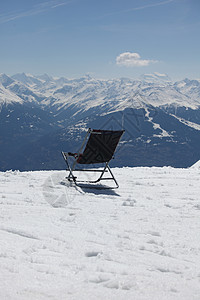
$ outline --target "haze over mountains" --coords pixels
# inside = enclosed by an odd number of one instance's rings
[[[35,76],[22,73],[11,76],[0,74],[0,170],[15,169],[25,170],[58,169],[63,169],[65,165],[60,154],[60,150],[71,151],[77,150],[88,127],[107,129],[125,129],[126,131],[115,158],[111,164],[118,166],[159,166],[170,165],[176,167],[188,167],[200,159],[200,80],[185,79],[177,82],[172,82],[168,76],[163,74],[147,74],[137,80],[125,78],[108,80],[95,79],[87,76],[78,79],[56,78],[47,75]]]

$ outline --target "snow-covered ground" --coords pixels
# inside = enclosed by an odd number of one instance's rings
[[[76,188],[63,180],[66,175],[66,171],[11,172],[0,173],[0,296],[0,300],[39,300],[48,299],[59,300],[78,299],[121,300],[125,299],[144,300],[189,300],[200,299],[200,163],[189,169],[174,169],[170,167],[156,168],[115,168],[113,171],[120,185],[119,189],[113,190],[100,190]]]

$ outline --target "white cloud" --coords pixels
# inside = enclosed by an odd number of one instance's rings
[[[119,65],[129,67],[137,67],[148,66],[149,64],[157,62],[158,61],[153,60],[143,59],[141,59],[140,55],[138,53],[124,52],[125,53],[121,53],[118,57],[117,55],[116,62],[116,64]]]

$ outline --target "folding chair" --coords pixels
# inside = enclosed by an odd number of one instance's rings
[[[89,129],[81,146],[80,150],[76,153],[66,152],[62,152],[63,157],[67,165],[67,171],[69,171],[68,180],[74,182],[77,186],[80,183],[87,183],[94,184],[99,182],[103,180],[114,180],[117,189],[119,186],[109,166],[109,162],[113,157],[114,153],[122,135],[124,132],[124,130],[119,131],[105,130],[97,130],[88,128]],[[84,172],[100,172],[99,178],[95,180],[78,180],[74,173],[75,171]],[[80,164],[83,165],[99,164],[103,164],[103,169],[90,169],[86,168],[82,169],[76,167]],[[103,177],[105,172],[109,172],[110,177]],[[69,157],[71,157],[73,161],[70,166]],[[94,188],[94,185],[85,186],[89,188]],[[108,187],[102,186],[105,188],[113,188],[115,187]],[[96,184],[96,188],[101,188],[103,187],[99,187]],[[86,147],[82,153],[84,145]]]

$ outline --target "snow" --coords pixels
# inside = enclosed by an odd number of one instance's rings
[[[190,121],[184,119],[173,114],[169,114],[172,116],[177,119],[182,123],[187,126],[192,128],[196,130],[200,130],[200,125]]]
[[[167,131],[162,128],[161,127],[158,123],[154,123],[153,121],[153,117],[150,117],[150,112],[146,107],[145,112],[145,116],[148,120],[151,124],[152,122],[153,127],[155,130],[158,129],[162,132],[159,134],[155,134],[152,136],[157,137],[161,137],[159,138],[167,137],[171,137],[171,136]],[[149,143],[151,141],[150,139]]]
[[[193,97],[193,93],[188,95],[182,93],[175,88],[172,82],[163,80],[159,81],[158,80],[154,81],[151,75],[149,80],[126,80],[122,79],[108,80],[89,79],[85,78],[79,81],[73,80],[64,85],[60,88],[49,88],[49,84],[38,91],[46,96],[52,96],[54,99],[53,105],[58,108],[67,107],[73,104],[84,110],[87,110],[94,107],[98,107],[101,113],[108,112],[113,112],[123,110],[128,107],[135,108],[147,107],[145,105],[152,105],[155,107],[159,107],[167,105],[175,105],[189,107],[196,110],[199,106],[199,96]],[[48,100],[44,100],[43,105],[48,104]],[[104,109],[105,103],[107,104],[106,109]],[[163,78],[161,75],[159,78]]]
[[[191,168],[194,169],[192,168],[196,169],[200,169],[200,160],[198,161],[189,168]]]
[[[15,94],[10,91],[7,89],[0,83],[0,108],[2,104],[21,103],[20,104],[24,103],[23,102],[22,99]]]
[[[17,97],[15,101],[28,102],[37,102],[40,106],[59,110],[72,106],[76,106],[82,111],[86,111],[94,108],[98,109],[100,114],[122,110],[128,107],[135,108],[145,107],[151,105],[158,107],[173,105],[195,109],[200,108],[200,82],[197,80],[191,80],[187,79],[174,83],[169,78],[167,75],[158,73],[150,74],[146,74],[140,79],[135,80],[126,78],[105,80],[92,78],[89,76],[77,79],[68,79],[63,77],[56,79],[47,75],[37,76],[22,73],[10,77],[4,74],[0,75],[0,82],[5,89],[0,88],[0,102],[5,102],[7,103],[14,102],[13,98]],[[27,96],[32,95],[32,97]]]
[[[200,291],[200,262],[199,258],[200,244],[200,207],[199,190],[200,168],[176,169],[170,167],[156,168],[146,168],[112,168],[120,186],[118,190],[106,190],[86,189],[74,186],[65,180],[66,171],[48,171],[26,172],[12,171],[0,172],[0,203],[1,207],[0,240],[0,299],[4,300],[83,299],[120,299],[152,300],[156,299],[169,300],[173,299],[190,300],[199,299]]]

